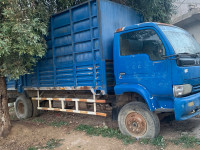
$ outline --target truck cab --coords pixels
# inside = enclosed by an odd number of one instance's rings
[[[159,23],[143,23],[121,28],[116,31],[114,38],[114,56],[113,54],[115,79],[116,83],[115,88],[115,94],[119,97],[116,101],[116,106],[120,107],[118,104],[121,99],[129,99],[126,101],[131,101],[131,95],[138,94],[151,112],[155,114],[163,112],[174,112],[176,120],[184,120],[192,117],[200,113],[200,46],[190,34],[181,28],[171,25]],[[148,125],[148,118],[145,122],[145,114],[139,113],[139,111],[127,111],[128,107],[132,102],[122,106],[127,108],[125,112],[120,112],[125,110],[125,109],[121,108],[118,118],[119,126],[121,131],[126,134],[134,135],[137,137],[143,137],[147,133],[143,132],[151,125]],[[156,123],[157,118],[153,117],[153,114],[149,116],[155,124],[154,129],[159,128],[158,123]],[[122,123],[120,128],[120,120],[124,120],[124,124]],[[137,103],[132,105],[136,107]]]

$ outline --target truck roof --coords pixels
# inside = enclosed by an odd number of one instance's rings
[[[116,33],[118,32],[130,30],[137,28],[144,27],[152,26],[150,27],[154,26],[161,25],[173,26],[174,25],[164,23],[154,22],[146,22],[142,23],[136,24],[133,25],[120,28],[119,27],[116,31]]]

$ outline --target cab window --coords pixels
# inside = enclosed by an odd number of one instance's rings
[[[120,35],[120,55],[123,56],[141,54],[147,54],[151,60],[155,61],[156,60],[161,60],[163,59],[163,55],[165,55],[165,49],[163,44],[159,37],[155,31],[151,29],[144,29],[146,30],[131,31],[133,32],[125,33]]]

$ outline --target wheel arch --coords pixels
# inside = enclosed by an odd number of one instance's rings
[[[123,95],[127,93],[135,93],[141,96],[144,100],[144,101],[148,106],[150,111],[154,111],[157,107],[157,105],[156,98],[150,94],[150,93],[144,86],[137,84],[133,84],[135,85],[119,85],[115,86],[115,94],[118,96]],[[116,101],[118,101],[117,98]]]

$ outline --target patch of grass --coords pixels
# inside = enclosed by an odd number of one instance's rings
[[[67,122],[61,121],[54,121],[48,124],[51,126],[58,127],[64,126],[67,126],[69,124]]]
[[[164,138],[162,136],[158,136],[158,137],[151,139],[140,139],[139,142],[141,144],[145,144],[145,145],[149,144],[160,147],[165,147],[166,145]]]
[[[151,143],[151,139],[143,138],[139,140],[139,143],[142,144],[146,145]]]
[[[64,140],[62,139],[51,139],[48,141],[47,142],[45,147],[42,147],[42,149],[53,149],[62,145],[60,142]]]
[[[151,139],[151,144],[155,146],[163,147],[167,146],[166,145],[164,138],[162,136],[158,136],[158,137]]]
[[[39,123],[44,123],[46,121],[43,119],[39,118],[35,118],[31,121]]]
[[[181,137],[177,139],[171,140],[169,141],[177,145],[181,144],[185,147],[187,148],[194,147],[196,145],[200,145],[200,139],[197,138],[193,136],[189,136],[183,135],[185,136],[181,136]]]
[[[28,148],[28,150],[38,150],[38,148],[33,147],[29,147],[31,148]]]
[[[62,141],[65,139],[49,139],[51,140],[47,141],[46,146],[41,147],[41,146],[34,147],[30,147],[26,150],[32,150],[47,149],[53,149],[58,147],[62,145],[61,142]]]
[[[103,137],[116,138],[122,140],[125,145],[134,143],[135,141],[136,143],[136,138],[131,137],[126,135],[124,135],[118,130],[110,128],[99,128],[87,125],[82,125],[82,124],[78,126],[75,129],[75,130],[82,131],[86,132],[88,135],[99,136],[101,135]]]
[[[81,124],[75,128],[75,130],[82,131],[86,132],[88,135],[95,136],[99,136],[101,135],[103,137],[116,138],[120,140],[122,140],[125,145],[130,144],[131,144],[137,141],[137,140],[138,139],[125,135],[124,135],[118,130],[110,128],[103,128],[95,127],[87,125],[83,125]],[[158,137],[151,139],[139,139],[138,142],[141,144],[145,144],[145,145],[149,144],[154,145],[154,146],[163,148],[166,147],[169,142],[177,145],[180,144],[182,144],[184,148],[185,147],[188,148],[193,147],[196,145],[200,145],[200,139],[196,138],[193,136],[181,136],[180,138],[171,140],[167,139],[164,139],[163,136],[158,136]]]

